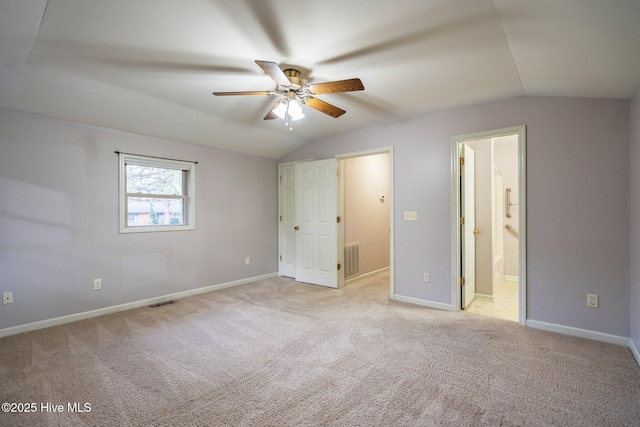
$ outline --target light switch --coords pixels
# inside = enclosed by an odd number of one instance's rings
[[[417,211],[405,211],[404,214],[404,220],[407,221],[417,221]]]

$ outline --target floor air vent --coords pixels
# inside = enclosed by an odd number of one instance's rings
[[[344,247],[344,262],[345,266],[344,277],[345,280],[360,275],[360,245],[359,241],[354,243],[346,244]]]
[[[155,308],[170,304],[172,304],[176,301],[170,300],[168,301],[167,301],[151,305],[150,304],[150,308]]]

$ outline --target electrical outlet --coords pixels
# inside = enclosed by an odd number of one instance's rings
[[[12,304],[13,302],[13,293],[11,292],[3,292],[2,297],[2,303],[3,305],[8,304]]]
[[[428,273],[424,273],[424,282],[426,283],[430,283],[430,274]]]
[[[594,308],[598,308],[599,304],[599,298],[597,294],[587,294],[587,306],[590,307]]]
[[[93,283],[93,287],[94,291],[101,290],[102,288],[102,284],[101,279],[94,279]]]
[[[247,257],[245,260],[245,265],[247,265],[247,266],[251,264],[251,260],[250,257]]]

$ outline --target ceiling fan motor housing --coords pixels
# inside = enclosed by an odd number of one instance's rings
[[[291,83],[293,85],[303,87],[306,83],[306,81],[300,77],[301,74],[299,70],[293,69],[286,69],[283,71],[285,75]]]

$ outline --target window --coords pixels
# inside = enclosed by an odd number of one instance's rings
[[[120,209],[119,222],[120,233],[183,230],[191,230],[195,228],[195,163],[183,161],[161,159],[150,157],[119,153],[120,174],[119,203]]]

